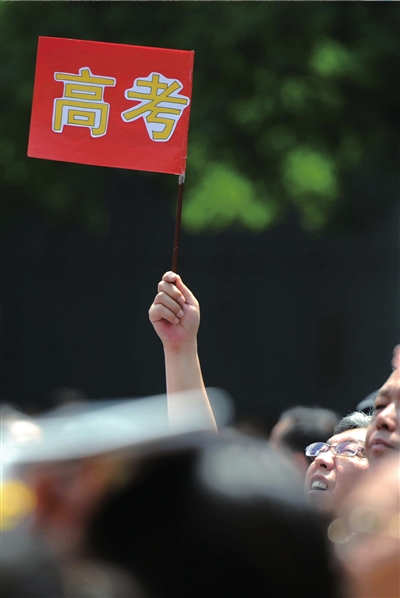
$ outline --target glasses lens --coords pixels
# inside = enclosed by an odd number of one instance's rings
[[[321,452],[325,452],[327,449],[328,445],[325,443],[321,442],[317,442],[312,444],[307,447],[306,451],[306,455],[312,457],[318,456],[317,455]]]
[[[357,454],[358,449],[358,445],[354,443],[348,442],[338,444],[335,448],[334,446],[334,451],[337,455],[346,456],[353,456]]]

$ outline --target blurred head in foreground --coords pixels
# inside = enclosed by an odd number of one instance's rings
[[[325,442],[315,442],[308,446],[305,453],[314,460],[308,468],[305,480],[305,494],[308,503],[316,507],[319,511],[324,512],[331,516],[335,515],[342,501],[367,470],[369,465],[364,449],[367,427],[371,418],[362,412],[355,412],[343,418],[335,429],[335,434]]]
[[[400,472],[399,455],[391,454],[372,468],[344,501],[339,513],[340,518],[333,521],[329,529],[329,537],[336,546],[337,553],[349,576],[350,598],[393,598],[400,595]]]
[[[114,564],[131,573],[150,598],[218,598],[222,596],[237,597],[319,598],[323,586],[325,598],[337,596],[339,581],[331,556],[322,524],[304,505],[302,493],[290,464],[264,442],[239,436],[227,437],[206,435],[194,443],[181,444],[148,456],[124,486],[116,490],[105,499],[89,527],[87,539],[87,552],[103,562]],[[310,585],[310,569],[314,579]]]
[[[329,438],[333,434],[335,426],[339,423],[339,416],[332,410],[319,407],[299,406],[295,406],[281,413],[279,420],[271,431],[270,440],[272,445],[278,449],[286,451],[300,471],[305,474],[309,466],[310,461],[305,454],[306,447],[317,440]]]
[[[392,363],[394,371],[378,392],[375,398],[371,423],[368,428],[366,440],[366,450],[367,456],[372,465],[385,456],[400,451],[400,344],[395,348]]]

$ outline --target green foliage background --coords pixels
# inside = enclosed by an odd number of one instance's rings
[[[294,212],[304,230],[347,233],[365,230],[383,214],[390,203],[398,199],[399,11],[398,3],[350,2],[289,3],[279,2],[1,2],[1,161],[2,167],[1,190],[6,226],[32,203],[38,205],[54,222],[63,225],[80,221],[96,234],[106,230],[107,218],[103,199],[109,178],[117,175],[115,170],[30,159],[26,155],[38,35],[195,50],[195,68],[183,224],[188,232],[219,231],[234,227],[262,231]],[[175,200],[176,177],[142,174],[156,178],[171,200]]]

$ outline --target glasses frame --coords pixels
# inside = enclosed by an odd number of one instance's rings
[[[306,456],[312,459],[314,459],[320,455],[325,453],[330,450],[335,456],[348,457],[360,456],[365,457],[365,447],[355,442],[344,441],[336,444],[331,444],[324,442],[319,442],[313,443],[306,447],[305,452]],[[337,448],[343,445],[348,445],[353,444],[357,446],[354,453],[350,455],[344,455],[337,451]],[[319,450],[317,454],[310,454],[310,449],[319,444],[321,444],[321,448]]]

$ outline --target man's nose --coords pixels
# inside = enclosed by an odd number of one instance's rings
[[[390,431],[394,431],[396,427],[396,416],[394,403],[392,401],[382,409],[377,412],[375,421],[377,429],[385,429]]]
[[[328,451],[321,453],[316,457],[315,456],[314,462],[317,468],[327,469],[329,470],[333,469],[334,465],[334,456],[331,450],[328,450]]]

